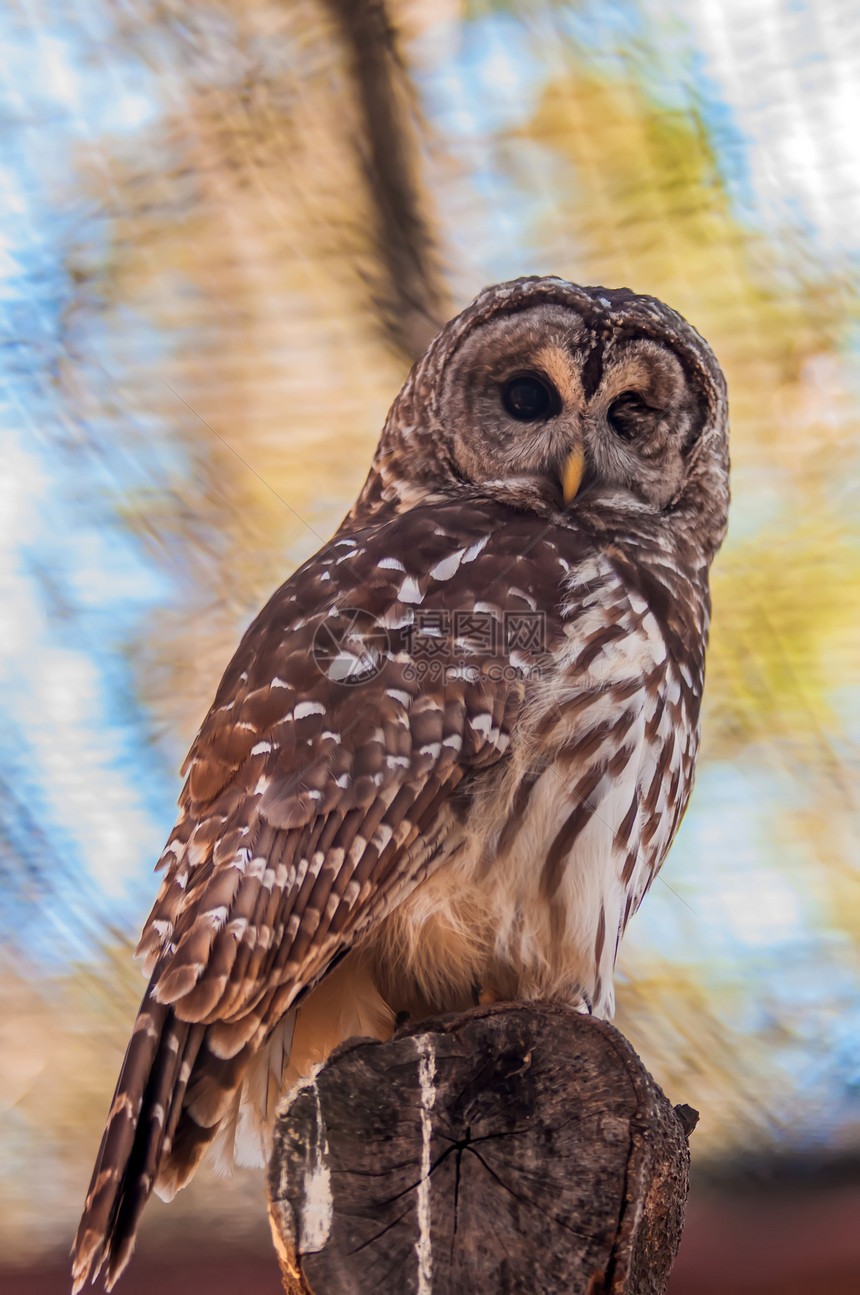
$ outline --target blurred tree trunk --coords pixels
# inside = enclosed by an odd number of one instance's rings
[[[696,1117],[689,1107],[673,1108],[624,1038],[612,1026],[556,1004],[498,1004],[408,1027],[386,1044],[357,1040],[343,1046],[279,1117],[269,1175],[270,1215],[287,1295],[387,1295],[532,1291],[547,1295],[663,1295],[680,1241],[688,1188],[688,1135]]]
[[[341,36],[364,132],[354,143],[376,217],[375,242],[381,282],[371,286],[382,323],[394,347],[411,361],[420,356],[452,310],[421,190],[418,131],[419,117],[413,88],[399,52],[396,34],[382,0],[324,0]]]

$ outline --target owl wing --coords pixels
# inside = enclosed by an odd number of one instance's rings
[[[544,655],[546,628],[541,620],[511,658],[508,619],[542,616],[535,607],[555,604],[566,569],[548,535],[537,542],[522,516],[497,504],[425,507],[363,532],[341,533],[277,592],[245,634],[186,761],[180,816],[159,864],[167,872],[139,945],[152,974],[120,1075],[75,1244],[75,1291],[105,1265],[112,1285],[130,1256],[139,1215],[154,1184],[169,1195],[187,1180],[223,1118],[253,1052],[291,1006],[359,936],[382,919],[427,873],[453,820],[452,795],[460,784],[504,757],[530,667]],[[535,572],[544,591],[534,597]]]

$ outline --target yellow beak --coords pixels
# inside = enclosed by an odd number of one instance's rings
[[[564,505],[568,505],[575,497],[580,487],[584,472],[584,455],[581,448],[577,447],[571,451],[563,467],[561,479]]]

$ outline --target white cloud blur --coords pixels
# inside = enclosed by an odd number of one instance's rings
[[[704,71],[714,82],[746,141],[748,182],[757,219],[776,230],[797,225],[810,229],[823,252],[860,251],[860,7],[844,0],[819,0],[801,5],[794,0],[696,0],[675,0],[674,11],[689,27],[704,58]]]

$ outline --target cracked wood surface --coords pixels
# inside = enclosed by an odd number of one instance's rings
[[[673,1108],[624,1038],[609,1024],[557,1005],[513,1003],[479,1007],[469,1012],[404,1027],[388,1043],[354,1040],[340,1047],[314,1079],[299,1090],[278,1120],[269,1175],[270,1216],[287,1295],[455,1295],[482,1292],[582,1295],[663,1295],[680,1240],[688,1187],[690,1107]]]

